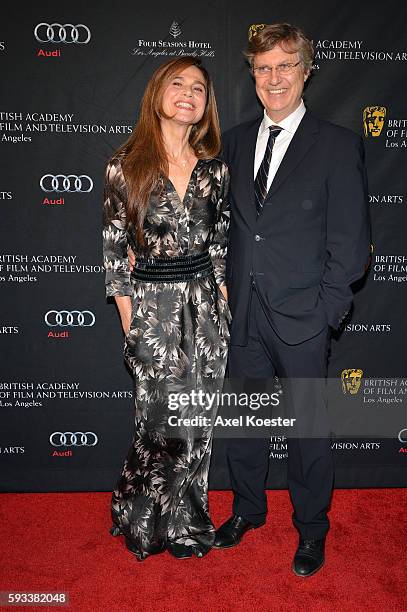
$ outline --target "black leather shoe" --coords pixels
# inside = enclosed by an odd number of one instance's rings
[[[177,543],[170,543],[170,541],[167,545],[168,550],[172,556],[178,559],[184,559],[192,557],[193,551],[192,547],[183,544]]]
[[[300,539],[298,548],[295,554],[292,569],[295,574],[300,577],[307,577],[316,573],[324,564],[324,560],[325,538],[319,540],[309,539]]]
[[[227,548],[235,546],[240,543],[245,533],[250,530],[261,526],[263,525],[256,525],[251,523],[244,518],[237,515],[234,515],[224,523],[216,532],[214,544],[214,547],[219,548]]]

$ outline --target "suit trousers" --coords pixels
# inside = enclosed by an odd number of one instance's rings
[[[297,426],[294,437],[287,437],[288,453],[287,480],[294,511],[292,516],[294,525],[304,539],[322,539],[330,528],[327,513],[333,488],[333,461],[325,392],[329,346],[331,333],[328,325],[316,336],[297,345],[286,344],[277,334],[273,328],[254,286],[251,297],[248,346],[233,345],[233,330],[229,352],[228,378],[232,381],[269,380],[278,375],[282,379],[284,401],[290,417],[295,417]],[[258,525],[265,522],[267,507],[265,488],[269,464],[270,437],[256,438],[234,438],[225,441],[234,499],[233,512]],[[295,390],[295,379],[301,379],[301,393]]]

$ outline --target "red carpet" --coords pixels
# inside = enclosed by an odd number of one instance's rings
[[[291,571],[291,560],[297,543],[296,534],[291,524],[291,509],[287,491],[269,491],[269,517],[266,526],[248,534],[240,547],[222,551],[213,550],[203,559],[176,560],[165,553],[138,563],[125,549],[122,538],[114,538],[107,533],[110,526],[109,509],[110,493],[3,494],[0,499],[2,565],[0,590],[45,591],[66,591],[70,595],[70,610],[119,612],[136,611],[243,611],[249,610],[277,612],[368,612],[407,611],[407,581],[406,558],[407,532],[407,489],[381,489],[377,490],[335,490],[330,518],[332,526],[327,544],[325,567],[316,575],[307,579],[296,578]],[[210,492],[211,511],[216,525],[228,517],[232,495],[227,492]],[[23,609],[42,611],[64,609],[58,607],[36,606]],[[2,607],[11,610],[24,608]]]

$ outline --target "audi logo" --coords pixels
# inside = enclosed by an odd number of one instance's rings
[[[72,327],[81,326],[79,327],[93,326],[95,323],[95,315],[89,310],[80,311],[76,310],[71,311],[63,310],[59,311],[53,310],[49,310],[45,315],[44,319],[46,324],[51,327],[55,326],[64,327],[70,326]]]
[[[399,432],[398,439],[402,444],[407,444],[407,428],[406,428],[404,429],[403,429]]]
[[[67,192],[72,193],[76,192],[89,193],[93,188],[93,181],[88,175],[65,175],[59,174],[57,175],[47,174],[41,177],[40,184],[41,189],[45,192],[59,192],[57,193]]]
[[[89,432],[53,432],[50,436],[49,440],[52,445],[56,447],[65,446],[69,447],[72,446],[94,446],[98,443],[98,439],[97,435],[93,432],[87,431]]]
[[[41,43],[70,43],[86,44],[90,41],[91,35],[90,29],[86,25],[82,24],[72,25],[74,24],[65,24],[63,25],[56,23],[49,24],[45,23],[39,23],[34,30],[34,35],[37,41]]]

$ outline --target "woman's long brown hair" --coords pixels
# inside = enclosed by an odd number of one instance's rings
[[[166,117],[161,106],[164,90],[175,76],[190,66],[196,66],[202,73],[206,82],[207,96],[206,106],[202,119],[192,127],[189,139],[189,143],[198,158],[212,158],[219,154],[221,143],[220,129],[217,108],[211,79],[199,59],[188,56],[167,61],[155,71],[147,85],[141,104],[140,116],[131,135],[125,144],[116,153],[124,153],[122,167],[126,181],[128,198],[126,204],[127,223],[135,228],[137,241],[140,246],[144,245],[143,225],[151,192],[158,185],[161,175],[168,176],[169,168],[161,130],[160,115]]]

